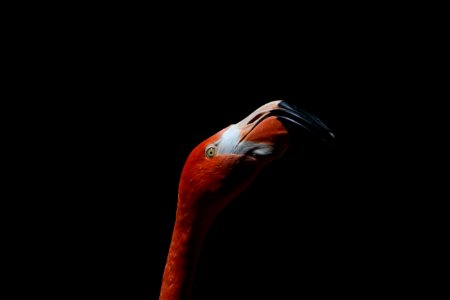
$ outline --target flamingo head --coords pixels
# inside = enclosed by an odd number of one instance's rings
[[[204,215],[214,216],[226,205],[249,185],[262,167],[274,159],[280,157],[291,143],[296,139],[299,132],[304,132],[316,137],[328,143],[333,141],[334,136],[328,128],[317,118],[311,114],[293,107],[283,101],[272,101],[260,107],[238,123],[230,125],[199,144],[189,155],[182,172],[179,187],[179,207],[182,211],[186,209],[193,210]]]

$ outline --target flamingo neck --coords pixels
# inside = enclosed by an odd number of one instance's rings
[[[201,215],[193,209],[180,205],[180,199],[179,201],[176,216],[176,220],[163,277],[160,295],[160,300],[187,300],[189,298],[197,261],[206,233],[211,224],[212,220],[206,220],[198,215]]]

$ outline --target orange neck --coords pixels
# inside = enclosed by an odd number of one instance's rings
[[[200,216],[198,212],[191,208],[187,208],[181,204],[179,200],[177,211],[175,224],[168,256],[164,272],[160,296],[160,300],[187,300],[189,298],[197,261],[206,233],[212,221],[212,218],[207,218],[211,220],[206,221]]]

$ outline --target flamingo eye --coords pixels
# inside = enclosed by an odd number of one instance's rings
[[[216,147],[214,146],[208,146],[205,151],[205,155],[207,158],[211,158],[215,156],[216,154]]]

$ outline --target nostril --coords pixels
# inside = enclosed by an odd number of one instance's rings
[[[248,124],[252,124],[253,123],[262,117],[263,113],[259,113],[253,117],[248,123]]]

